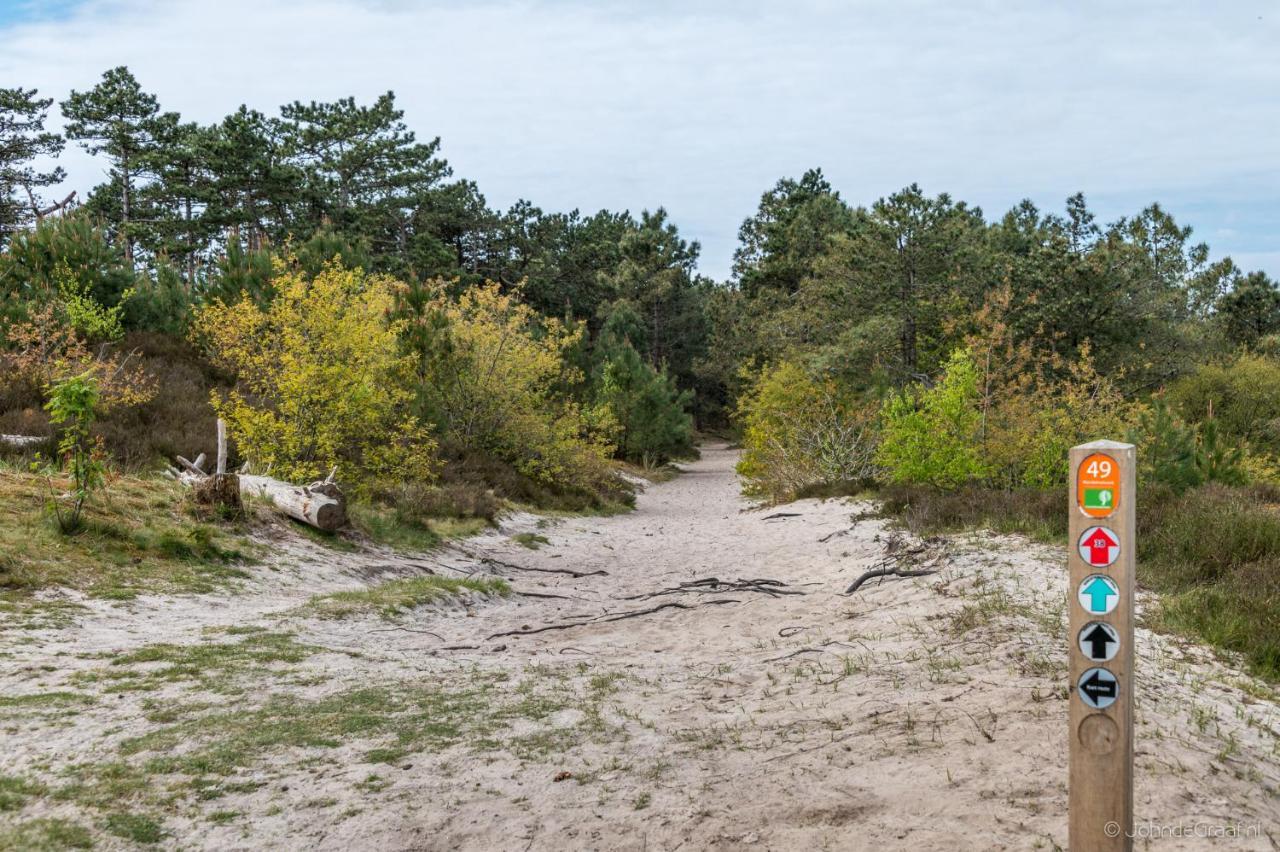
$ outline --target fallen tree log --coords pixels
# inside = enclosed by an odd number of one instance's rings
[[[19,448],[23,448],[36,445],[44,442],[50,439],[43,436],[15,435],[0,435],[0,443]]]
[[[287,515],[322,530],[333,531],[345,526],[347,522],[345,499],[336,485],[328,480],[303,486],[280,481],[266,476],[238,474],[241,496],[250,495],[265,498]]]
[[[345,497],[334,479],[336,468],[323,480],[306,485],[297,485],[262,475],[249,474],[247,462],[238,473],[226,473],[227,446],[225,424],[218,419],[216,465],[214,474],[205,473],[206,454],[202,453],[192,462],[179,455],[177,459],[183,469],[169,468],[169,476],[192,488],[198,501],[238,509],[244,495],[266,499],[286,515],[324,531],[334,531],[348,524]]]

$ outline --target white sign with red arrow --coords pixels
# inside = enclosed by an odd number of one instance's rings
[[[1091,526],[1086,529],[1079,540],[1078,546],[1081,557],[1090,567],[1103,568],[1110,566],[1118,559],[1120,552],[1120,542],[1115,533],[1101,526]]]

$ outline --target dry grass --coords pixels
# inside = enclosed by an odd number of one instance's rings
[[[125,599],[142,592],[209,592],[246,575],[237,565],[250,559],[251,545],[234,528],[203,522],[190,515],[181,489],[168,481],[118,477],[87,503],[84,530],[73,536],[62,535],[45,511],[50,485],[43,477],[0,467],[0,588],[11,601],[52,585],[73,588],[98,597]],[[54,487],[66,487],[55,480]]]
[[[1280,499],[1274,487],[1230,487],[1213,484],[1179,494],[1157,486],[1146,487],[1138,499],[1138,583],[1159,593],[1162,603],[1150,620],[1154,627],[1194,637],[1217,647],[1242,654],[1254,671],[1275,681],[1280,679],[1280,513],[1275,508]],[[891,487],[881,492],[883,510],[919,535],[976,528],[1023,534],[1054,544],[1065,543],[1067,532],[1066,498],[1061,491],[1005,491],[971,488],[949,493],[923,488]]]

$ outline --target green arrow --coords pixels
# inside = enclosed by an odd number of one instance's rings
[[[1113,589],[1110,583],[1101,577],[1095,577],[1081,592],[1090,598],[1089,611],[1095,613],[1105,613],[1107,609],[1107,599],[1111,596],[1118,596],[1117,592]]]

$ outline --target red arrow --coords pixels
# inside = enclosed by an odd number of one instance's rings
[[[1116,547],[1119,543],[1103,529],[1099,528],[1084,544],[1090,551],[1089,562],[1093,565],[1105,565],[1109,563],[1109,551],[1111,547]]]

